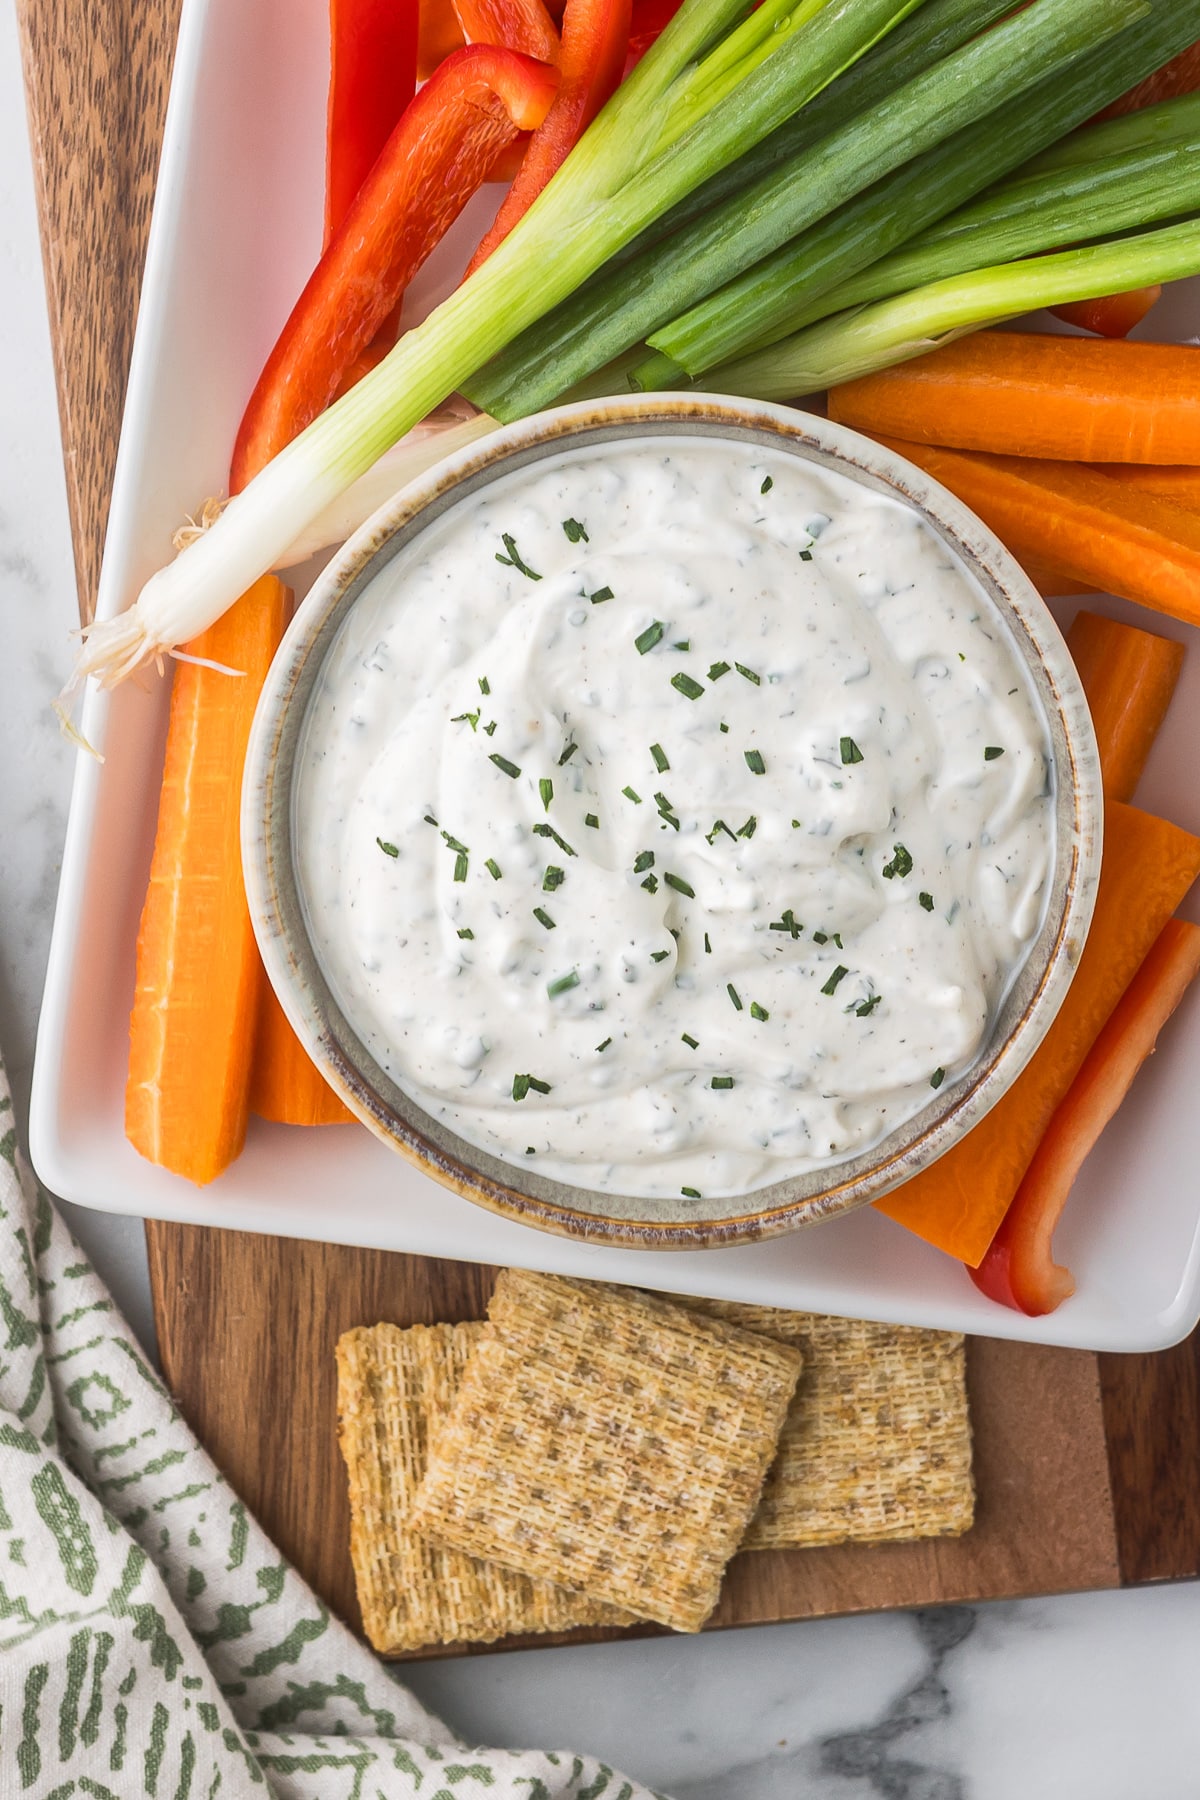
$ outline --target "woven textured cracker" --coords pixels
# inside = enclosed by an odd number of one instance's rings
[[[429,1439],[450,1409],[469,1355],[486,1327],[481,1323],[400,1329],[386,1324],[346,1332],[337,1342],[339,1441],[349,1474],[352,1560],[365,1631],[375,1649],[388,1656],[440,1642],[469,1641],[489,1642],[505,1635],[567,1630],[580,1625],[628,1624],[629,1617],[553,1586],[429,1543],[408,1528],[407,1511],[426,1465]]]
[[[734,1552],[757,1503],[802,1361],[796,1350],[630,1290],[505,1269],[489,1306],[489,1326],[468,1364],[452,1413],[439,1433],[411,1516],[417,1527],[461,1550],[555,1581],[679,1630],[698,1630],[716,1603],[726,1561]]]
[[[740,1548],[745,1549],[801,1547],[850,1541],[881,1541],[963,1534],[973,1523],[974,1491],[963,1338],[958,1335],[725,1302],[687,1301],[706,1315],[795,1344],[804,1354],[804,1368],[759,1506]]]

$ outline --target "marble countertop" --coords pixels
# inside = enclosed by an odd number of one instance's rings
[[[1197,1800],[1200,1777],[1200,1585],[750,1629],[700,1638],[548,1650],[409,1666],[403,1677],[462,1734],[477,1742],[571,1745],[591,1750],[682,1800],[1064,1800]],[[0,324],[6,349],[4,430],[0,437],[0,640],[9,646],[0,674],[0,1031],[20,1110],[26,1104],[73,757],[57,733],[49,707],[68,667],[75,592],[14,21],[8,6],[0,7]],[[67,1207],[72,1225],[149,1348],[154,1340],[141,1224]]]

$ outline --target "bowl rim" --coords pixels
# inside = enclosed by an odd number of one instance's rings
[[[950,1149],[1002,1097],[1030,1060],[1061,1006],[1087,937],[1098,879],[1102,823],[1099,759],[1089,710],[1069,652],[1043,600],[1001,541],[960,501],[905,458],[848,428],[793,408],[728,396],[660,393],[575,402],[501,428],[445,458],[382,505],[330,560],[299,607],[277,653],[257,706],[245,762],[241,827],[243,867],[251,919],[268,978],[301,1042],[346,1106],[381,1139],[442,1185],[512,1220],[580,1241],[643,1249],[704,1249],[754,1242],[810,1225],[881,1197]],[[433,1119],[378,1068],[330,993],[307,932],[291,855],[295,759],[319,670],[345,618],[376,574],[403,546],[453,504],[515,469],[579,446],[634,436],[705,436],[770,444],[913,506],[978,580],[1006,622],[1041,703],[1055,756],[1056,838],[1052,893],[1062,891],[1061,909],[1048,904],[1038,936],[1001,1006],[991,1039],[969,1068],[911,1118],[859,1156],[709,1204],[703,1217],[667,1220],[630,1215],[637,1197],[603,1194],[544,1176],[478,1148]],[[585,1193],[602,1209],[577,1203]],[[670,1202],[641,1201],[659,1210]]]

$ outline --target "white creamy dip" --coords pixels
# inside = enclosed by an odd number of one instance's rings
[[[469,1142],[547,1175],[618,1193],[731,1195],[865,1151],[972,1063],[1040,925],[1053,857],[1053,801],[1046,725],[1008,630],[982,589],[912,509],[790,455],[732,441],[670,436],[571,452],[508,475],[455,506],[393,559],[351,611],[327,661],[307,722],[295,799],[297,871],[314,944],[340,1006],[372,1054],[403,1090]]]

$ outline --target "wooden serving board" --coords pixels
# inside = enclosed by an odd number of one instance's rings
[[[890,1607],[1126,1585],[1200,1575],[1200,1339],[1162,1355],[1120,1358],[977,1340],[969,1346],[969,1381],[977,1450],[978,1524],[960,1541],[749,1554],[733,1563],[714,1625],[725,1626]],[[341,1616],[358,1623],[350,1568],[345,1483],[335,1443],[334,1339],[342,1329],[383,1319],[402,1324],[481,1317],[493,1272],[482,1267],[151,1222],[146,1228],[162,1365],[183,1412],[280,1546]],[[94,602],[178,12],[178,0],[18,0],[81,610],[88,617]]]

